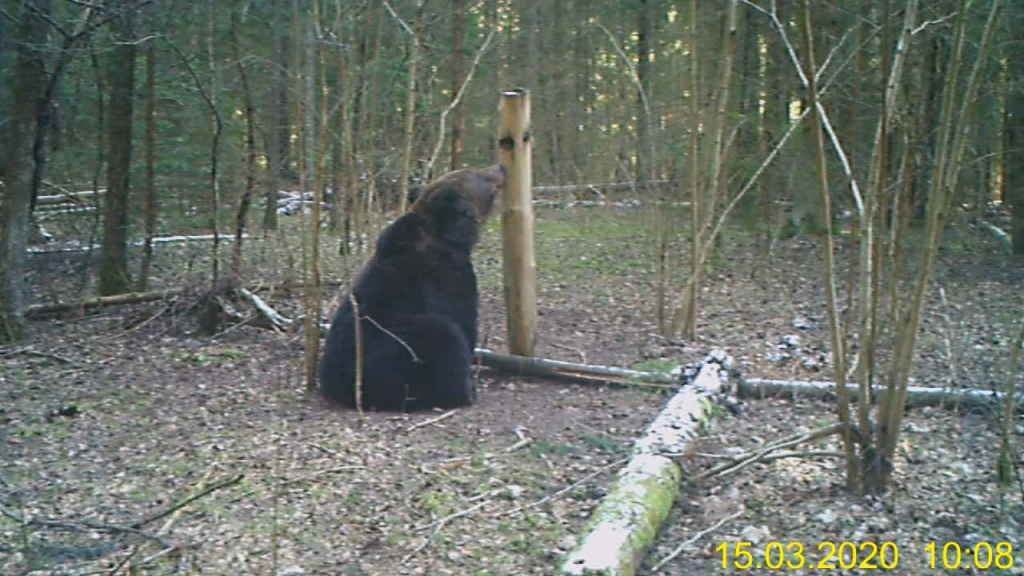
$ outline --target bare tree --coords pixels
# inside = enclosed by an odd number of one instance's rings
[[[405,22],[392,8],[385,0],[384,5],[409,37],[407,47],[407,55],[408,65],[406,83],[406,96],[404,110],[404,139],[402,149],[401,196],[399,200],[399,210],[403,212],[406,208],[411,172],[415,133],[415,115],[417,78],[421,55],[421,36],[427,0],[418,0],[416,7],[416,13],[412,26]]]
[[[1005,117],[1005,159],[1004,163],[1006,180],[1005,192],[1011,213],[1011,233],[1013,254],[1024,257],[1024,45],[1022,45],[1020,33],[1024,28],[1024,6],[1016,2],[1012,7],[1008,19],[1013,40],[1006,52],[1008,58],[1010,85],[1008,89]]]
[[[246,66],[243,60],[238,31],[241,7],[236,1],[231,14],[230,35],[233,54],[242,88],[243,112],[246,127],[245,138],[245,182],[235,219],[235,234],[231,265],[232,283],[240,282],[242,275],[242,249],[249,208],[256,188],[257,153],[256,144],[255,109]],[[273,202],[276,214],[276,201]]]
[[[284,37],[286,30],[284,16],[287,12],[284,8],[282,0],[271,0],[273,15],[272,21],[273,57],[271,76],[269,84],[272,102],[271,107],[270,134],[267,148],[268,176],[263,224],[264,230],[276,230],[278,226],[277,215],[277,196],[279,188],[286,176],[286,168],[290,160],[290,131],[288,110],[288,88],[286,82],[286,73],[289,68],[285,54]]]
[[[728,180],[726,170],[728,150],[728,136],[733,68],[738,30],[737,16],[739,0],[730,0],[726,7],[723,39],[722,60],[720,64],[714,115],[709,119],[712,127],[710,147],[708,151],[708,173],[706,181],[695,185],[693,192],[694,227],[692,231],[691,275],[685,286],[683,299],[676,311],[671,332],[693,339],[696,335],[696,318],[698,311],[698,298],[707,252],[714,241],[711,224],[716,214],[716,209],[727,193]],[[691,153],[697,155],[700,147],[698,142],[693,142]],[[690,25],[696,27],[697,10],[694,6],[691,11],[695,22]],[[695,133],[702,128],[695,125],[692,129]],[[693,177],[699,178],[699,170]],[[696,38],[696,30],[691,34]]]
[[[636,123],[637,145],[634,179],[639,183],[648,183],[655,179],[653,171],[655,159],[650,154],[652,146],[650,99],[651,83],[651,63],[653,39],[654,0],[640,0],[638,11],[636,50],[637,65],[636,72],[638,87],[637,101],[638,119]]]
[[[450,169],[455,170],[461,167],[463,162],[463,133],[465,129],[465,116],[463,112],[464,108],[461,102],[456,100],[459,96],[461,86],[464,73],[464,20],[465,0],[452,0],[452,29],[453,47],[451,73],[453,104],[451,126]]]
[[[890,358],[886,376],[887,384],[880,403],[878,451],[881,462],[876,468],[877,478],[868,477],[869,489],[879,491],[890,484],[892,472],[892,464],[899,436],[906,398],[908,381],[926,294],[939,251],[941,236],[955,197],[965,148],[983,72],[987,67],[988,56],[999,15],[1006,3],[1002,0],[995,0],[991,3],[985,28],[978,42],[978,52],[965,86],[958,81],[969,13],[967,0],[960,0],[953,49],[940,113],[937,123],[939,130],[939,144],[930,182],[924,247],[909,303],[899,319],[894,350]]]
[[[22,339],[25,331],[24,300],[25,253],[29,232],[28,216],[32,199],[33,153],[33,142],[39,103],[45,80],[44,52],[40,49],[47,44],[47,29],[46,18],[50,11],[50,2],[46,0],[23,3],[14,37],[16,54],[13,93],[10,115],[4,135],[6,140],[4,148],[5,188],[0,196],[0,342],[10,342]]]
[[[146,66],[145,89],[145,129],[144,156],[145,174],[143,204],[144,241],[142,259],[136,289],[141,292],[147,291],[153,252],[153,239],[155,232],[158,206],[155,184],[156,111],[156,83],[155,78],[156,54],[154,42],[150,41],[146,47],[145,56]]]
[[[129,291],[131,283],[127,266],[128,208],[129,204],[134,102],[134,84],[136,48],[136,10],[130,7],[123,10],[114,22],[116,45],[111,52],[110,69],[110,93],[107,125],[108,139],[107,191],[104,206],[103,235],[98,290],[101,295],[113,295]]]
[[[822,220],[826,227],[823,249],[825,274],[825,291],[832,344],[833,363],[835,371],[839,418],[846,427],[843,434],[844,446],[848,464],[847,485],[853,491],[859,491],[859,465],[851,427],[850,401],[845,379],[846,352],[840,320],[837,290],[838,283],[835,268],[833,233],[831,219],[831,195],[828,179],[826,147],[822,121],[818,114],[812,112],[809,123],[814,155],[815,179],[821,199]],[[800,20],[802,65],[806,81],[807,105],[812,110],[816,110],[819,104],[819,95],[814,40],[812,36],[812,24],[810,0],[803,0]]]

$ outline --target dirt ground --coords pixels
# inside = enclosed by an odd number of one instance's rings
[[[478,405],[452,413],[359,414],[325,404],[302,380],[302,336],[234,325],[213,338],[197,336],[183,296],[174,301],[118,307],[32,322],[32,341],[0,352],[0,574],[516,575],[554,573],[642,432],[668,399],[665,391],[576,385],[480,369]],[[914,410],[905,421],[893,492],[882,499],[856,498],[844,492],[842,449],[834,439],[797,448],[807,454],[749,466],[735,473],[702,481],[694,479],[724,458],[835,421],[834,408],[823,401],[748,398],[743,416],[720,415],[683,461],[686,485],[641,574],[738,574],[735,541],[748,540],[760,573],[869,574],[878,569],[816,566],[827,558],[828,542],[858,548],[862,561],[874,544],[899,555],[893,574],[1024,574],[1024,497],[1020,483],[1001,495],[996,485],[997,416],[991,411]],[[752,236],[733,233],[705,284],[697,341],[677,342],[657,337],[653,319],[652,243],[639,216],[624,210],[582,214],[553,209],[540,213],[538,231],[540,357],[650,369],[697,361],[713,347],[727,350],[748,377],[829,379],[831,370],[818,246],[809,239],[775,243],[767,260]],[[1009,379],[1008,349],[1024,308],[1024,269],[976,231],[966,228],[948,241],[924,322],[913,374],[916,385],[990,388]],[[476,259],[481,273],[484,345],[503,351],[499,242],[492,227]],[[38,301],[69,294],[78,281],[78,264],[60,259],[35,262],[30,281]],[[1003,550],[1001,542],[1012,544],[1012,568],[942,570],[941,548],[952,541],[969,550]],[[280,253],[254,241],[247,250],[250,264],[267,284],[292,277]],[[155,267],[157,286],[189,282],[187,269],[204,257],[191,246]],[[292,317],[301,309],[295,294],[270,292],[268,301]],[[1020,453],[1024,423],[1018,419],[1012,439]],[[936,543],[939,568],[929,567],[928,544]],[[797,542],[803,546],[804,567],[795,569]],[[671,554],[678,554],[656,571],[652,568]],[[783,557],[791,565],[769,570]]]

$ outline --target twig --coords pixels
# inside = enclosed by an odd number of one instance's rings
[[[841,423],[837,423],[805,434],[794,435],[768,445],[757,451],[743,455],[731,461],[715,467],[699,476],[702,480],[736,471],[750,464],[763,460],[771,453],[781,449],[812,441],[844,432],[847,426]]]
[[[141,530],[138,525],[125,526],[91,521],[84,521],[76,522],[44,518],[31,517],[27,518],[0,506],[0,514],[24,526],[36,526],[76,532],[85,532],[89,530],[111,533],[119,533],[135,535],[158,543],[164,546],[178,546],[157,535]]]
[[[458,91],[449,104],[442,112],[439,119],[439,123],[438,138],[434,149],[426,167],[425,173],[429,175],[433,173],[434,165],[442,147],[446,130],[445,125],[448,115],[461,103],[464,93],[472,79],[483,55],[486,51],[497,29],[496,27],[490,30],[483,44],[476,54],[470,69],[466,77],[460,86]]]
[[[244,478],[244,474],[238,474],[230,478],[213,484],[193,495],[183,500],[168,507],[164,510],[134,523],[130,526],[137,529],[145,525],[156,521],[165,517],[179,509],[215,491],[238,484]]]
[[[569,485],[541,499],[528,504],[519,506],[508,511],[495,513],[494,517],[509,516],[544,504],[558,498],[597,476],[606,472],[610,469],[618,467],[627,462],[627,459],[620,459],[588,474]]]
[[[939,313],[946,325],[946,330],[942,330],[942,337],[948,362],[950,388],[957,380],[958,364],[957,359],[957,355],[954,351],[954,347],[951,341],[950,334],[955,333],[953,320],[948,312],[950,305],[945,290],[940,285],[938,289],[942,305]],[[953,407],[958,408],[958,403],[955,402]]]
[[[54,353],[41,351],[35,349],[29,346],[27,347],[18,348],[1,353],[0,357],[7,357],[21,354],[31,356],[53,359],[66,364],[75,365],[79,364],[74,360]]]
[[[298,477],[287,479],[282,479],[277,485],[278,488],[288,485],[312,480],[324,475],[355,470],[362,470],[367,467],[360,465],[344,465],[315,471]]]
[[[132,547],[128,554],[126,554],[124,558],[116,564],[107,572],[108,576],[114,576],[135,557],[139,550],[139,546],[132,546]]]
[[[415,36],[415,34],[411,26],[400,17],[392,7],[388,1],[384,0],[382,3],[387,10],[391,15],[399,24],[404,31],[410,35]]]
[[[683,542],[669,554],[652,567],[651,571],[656,573],[666,564],[677,557],[686,547],[691,545],[701,538],[716,530],[726,523],[740,516],[744,510],[740,510],[729,516],[721,519],[710,527],[696,533],[695,535]]]
[[[338,456],[340,453],[337,451],[326,447],[320,444],[315,444],[311,444],[312,447],[333,456]]]
[[[395,333],[381,325],[371,317],[367,316],[360,317],[369,322],[377,328],[392,338],[406,349],[415,363],[422,363],[422,361],[411,347]]]
[[[358,300],[355,297],[354,291],[349,294],[349,301],[353,309],[353,332],[355,343],[355,372],[354,376],[355,392],[355,402],[358,414],[359,422],[362,423],[364,419],[363,402],[363,337],[359,306]]]
[[[451,514],[432,523],[416,527],[417,530],[422,530],[434,525],[434,528],[430,534],[424,538],[423,542],[405,556],[399,563],[404,565],[414,556],[428,546],[433,539],[443,528],[447,523],[457,518],[470,514],[488,504],[491,500],[484,500],[467,509]]]
[[[177,547],[168,547],[143,559],[139,565],[140,566],[147,565],[160,558],[177,550]]]
[[[457,410],[450,410],[436,417],[416,423],[406,428],[405,432],[409,433],[419,428],[431,425],[446,419],[457,413]]]
[[[580,356],[580,363],[587,364],[587,358],[585,353],[582,349],[566,345],[560,344],[556,342],[552,341],[547,342],[553,347],[574,352]]]
[[[159,534],[165,534],[180,517],[183,510],[183,508],[179,508],[167,519],[157,532]],[[205,474],[202,476],[197,484],[206,484],[216,469],[216,465],[209,467]]]
[[[822,450],[809,450],[805,451],[791,451],[777,452],[767,455],[760,459],[761,462],[766,462],[789,458],[815,458],[820,457],[824,458],[833,457],[845,457],[844,453],[836,451]],[[693,455],[703,458],[732,461],[736,461],[738,457],[723,454],[707,453],[697,453]]]
[[[924,21],[910,32],[911,35],[916,35],[931,26],[941,24],[950,19],[954,18],[960,12],[955,11],[940,18],[932,20]]]
[[[453,520],[470,514],[490,502],[489,500],[483,500],[469,508],[448,515],[435,521],[415,527],[416,530],[426,530],[427,528],[434,527],[434,532],[435,534],[448,523]]]
[[[519,449],[528,445],[532,442],[532,439],[527,436],[524,431],[527,430],[522,426],[516,426],[514,432],[519,439],[517,442],[507,447],[503,450],[505,453],[509,453]]]

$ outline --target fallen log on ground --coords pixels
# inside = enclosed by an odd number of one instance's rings
[[[74,253],[93,251],[97,252],[103,247],[99,244],[95,244],[90,246],[79,246],[56,248],[28,248],[27,251],[30,255],[42,255],[51,254]],[[154,237],[151,243],[155,245],[160,244],[181,243],[201,241],[210,241],[215,237],[211,234],[203,235],[187,235]],[[233,242],[235,238],[234,235],[226,234],[221,234],[218,239],[223,242]],[[146,241],[136,241],[130,245],[134,247],[143,247]],[[244,234],[242,238],[249,238],[248,234]]]
[[[239,288],[239,294],[252,304],[266,321],[270,328],[280,331],[285,331],[294,327],[295,323],[290,319],[286,318],[269,305],[261,298],[251,291],[244,288]]]
[[[1002,242],[1002,245],[1008,249],[1012,250],[1012,240],[1011,235],[993,223],[981,219],[980,225],[987,230],[996,238]]]
[[[641,182],[621,182],[590,184],[541,185],[535,186],[531,189],[534,195],[540,195],[566,193],[570,194],[574,193],[587,192],[599,196],[603,196],[605,192],[628,190],[642,190],[648,187],[661,187],[669,184],[669,180],[659,180],[645,183]]]
[[[676,388],[677,380],[669,374],[606,366],[592,365],[498,353],[487,349],[477,348],[474,357],[484,366],[521,375],[530,375],[591,384],[641,386],[657,388]],[[911,386],[907,390],[907,407],[931,406],[939,407],[980,408],[993,406],[1003,398],[1004,393],[985,390],[936,388]],[[742,378],[737,384],[737,392],[744,397],[759,398],[770,396],[781,396],[831,399],[835,393],[835,384],[827,381],[774,380],[755,378]],[[180,295],[184,289],[168,290],[100,297],[74,302],[30,305],[25,310],[25,317],[31,317],[67,311],[158,300]],[[293,329],[299,324],[281,314],[250,291],[244,289],[241,293],[268,322],[269,327],[279,330]],[[854,384],[847,384],[852,401],[858,399],[860,389]],[[1024,394],[1016,402],[1019,412],[1024,412]],[[319,324],[321,334],[326,335],[329,324]]]
[[[183,288],[136,293],[131,293],[98,297],[72,302],[61,302],[45,304],[28,305],[23,312],[26,317],[33,317],[75,310],[82,310],[114,305],[148,302],[165,299],[179,295],[184,292]]]
[[[69,192],[53,195],[41,195],[36,198],[35,204],[37,207],[69,203],[70,204],[82,204],[83,200],[90,199],[103,194],[106,191],[102,189],[95,191]]]
[[[711,404],[711,397],[721,389],[722,366],[716,361],[709,360],[704,362],[691,384],[683,386],[652,423],[643,437],[635,444],[632,457],[591,517],[589,530],[577,546],[567,557],[561,567],[561,576],[631,576],[635,574],[647,550],[651,545],[674,504],[682,478],[682,470],[672,457],[685,453],[688,444],[706,420],[705,410]]]
[[[1003,398],[1004,393],[977,389],[957,389],[908,386],[906,403],[907,407],[931,406],[936,407],[955,407],[973,409],[993,406]],[[737,387],[740,395],[749,398],[761,398],[767,396],[779,396],[824,399],[831,399],[835,397],[836,386],[833,382],[820,381],[775,380],[755,378],[744,378],[739,381]],[[848,384],[847,389],[852,401],[859,400],[859,387],[855,384]],[[1024,400],[1024,395],[1020,395],[1017,402],[1018,407]],[[876,386],[876,394],[882,391]]]
[[[64,215],[77,214],[89,214],[97,212],[98,208],[95,206],[77,206],[69,204],[67,206],[57,205],[42,209],[37,210],[34,215],[37,220],[47,220],[53,217]]]
[[[475,354],[481,364],[485,366],[522,375],[532,375],[586,383],[628,385],[635,385],[675,389],[678,385],[678,380],[667,374],[656,372],[647,372],[615,367],[588,365],[540,358],[519,356],[499,353],[490,350],[477,348]]]

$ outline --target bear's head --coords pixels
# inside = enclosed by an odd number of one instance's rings
[[[478,241],[480,229],[493,209],[498,192],[505,182],[505,170],[500,164],[481,170],[464,169],[448,173],[410,194],[411,210],[424,219],[429,235],[458,249],[469,251]]]

